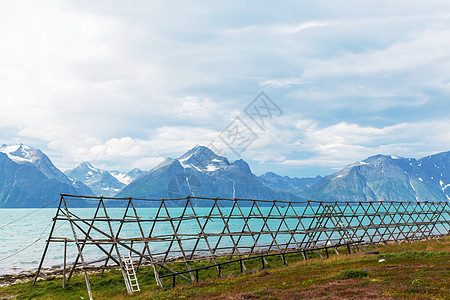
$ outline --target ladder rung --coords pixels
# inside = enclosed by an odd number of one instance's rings
[[[122,257],[122,260],[124,263],[127,275],[128,282],[132,291],[134,292],[136,291],[140,291],[140,289],[135,270],[133,265],[133,261],[130,255],[129,257]]]

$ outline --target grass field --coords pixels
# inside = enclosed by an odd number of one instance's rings
[[[261,267],[261,260],[256,260],[245,264],[248,270],[254,270],[253,273],[236,275],[240,269],[239,264],[228,265],[223,268],[224,278],[217,278],[217,269],[213,268],[199,273],[200,282],[191,284],[178,278],[176,288],[171,288],[172,278],[164,279],[165,288],[157,288],[150,268],[141,268],[137,275],[142,291],[130,296],[126,291],[121,273],[115,270],[105,273],[103,277],[98,274],[90,274],[90,281],[95,299],[271,299],[443,299],[450,299],[450,241],[436,241],[395,244],[387,246],[370,247],[367,251],[378,250],[379,255],[333,255],[328,259],[321,259],[313,253],[309,253],[310,259],[306,261],[298,254],[287,255],[288,264],[284,266],[279,256],[275,256],[268,259],[267,269],[258,271]],[[83,275],[75,275],[65,289],[61,288],[62,278],[54,277],[39,281],[35,286],[28,282],[0,288],[0,299],[88,299]]]

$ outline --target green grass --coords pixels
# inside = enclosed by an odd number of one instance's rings
[[[339,279],[344,279],[359,278],[363,278],[368,276],[368,271],[366,270],[354,269],[351,269],[347,270],[341,271],[337,277]]]
[[[116,270],[105,272],[103,277],[98,274],[90,274],[90,281],[95,299],[264,299],[333,298],[337,299],[346,298],[441,299],[450,299],[450,242],[436,241],[399,245],[379,246],[380,255],[337,255],[330,252],[330,259],[320,259],[317,253],[310,252],[306,262],[300,254],[285,255],[288,263],[285,267],[279,255],[267,258],[267,269],[257,272],[261,267],[261,259],[256,259],[245,263],[248,271],[256,272],[234,276],[240,272],[239,262],[223,266],[222,271],[225,277],[218,279],[218,269],[212,268],[199,272],[200,283],[188,283],[184,280],[176,278],[177,288],[170,288],[172,281],[171,277],[164,279],[165,288],[157,288],[151,268],[141,268],[137,274],[142,291],[130,296],[126,292],[121,272]],[[80,275],[75,275],[65,289],[61,289],[62,279],[55,277],[38,281],[35,286],[28,282],[0,288],[0,297],[15,296],[20,299],[88,299],[84,277]],[[169,267],[179,270],[185,269],[183,264],[177,263]],[[196,262],[192,267],[204,266],[209,262]],[[372,246],[367,251],[374,250]],[[218,261],[225,261],[224,257]],[[343,248],[341,253],[345,253]]]

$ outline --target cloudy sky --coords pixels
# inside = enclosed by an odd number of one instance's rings
[[[136,167],[148,170],[167,157],[177,157],[197,144],[214,146],[232,160],[239,158],[225,142],[231,136],[226,132],[238,122],[256,138],[248,147],[244,139],[238,152],[257,175],[271,170],[283,175],[303,177],[328,174],[348,164],[379,153],[418,158],[450,149],[450,4],[449,0],[429,1],[272,1],[3,1],[0,6],[0,138],[4,144],[22,143],[42,149],[60,169],[68,169],[86,160],[100,168],[127,170]],[[263,128],[245,112],[262,90],[280,110],[259,110],[266,116]]]

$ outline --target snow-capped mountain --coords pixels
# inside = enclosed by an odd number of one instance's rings
[[[18,145],[3,145],[0,149],[0,207],[40,207],[59,198],[59,194],[64,193],[87,195],[93,195],[91,189],[79,181],[71,180],[55,167],[48,157],[38,149],[37,149],[22,144]]]
[[[230,162],[224,157],[217,155],[207,147],[197,146],[188,151],[177,159],[167,159],[148,173],[135,168],[127,173],[116,171],[110,172],[93,167],[90,163],[86,162],[75,168],[64,173],[54,166],[50,159],[40,150],[22,144],[0,146],[0,207],[40,207],[59,198],[59,194],[95,195],[146,198],[178,198],[190,195],[207,197],[294,200],[304,199],[334,201],[371,201],[385,200],[408,201],[450,201],[450,152],[439,153],[418,160],[393,156],[377,155],[350,165],[338,172],[322,178],[292,178],[269,172],[258,177],[254,175],[245,161],[241,160]]]
[[[111,172],[94,167],[88,162],[83,162],[76,168],[66,171],[65,174],[69,177],[80,181],[91,188],[94,193],[98,196],[112,197],[128,184],[144,173],[144,172],[138,169],[134,169],[127,173],[116,171],[111,171]]]
[[[131,182],[135,180],[139,177],[146,173],[146,172],[141,170],[137,168],[135,168],[130,171],[126,173],[118,171],[116,170],[108,172],[120,182],[126,185],[130,184]]]
[[[66,176],[57,168],[53,164],[47,156],[43,152],[38,149],[33,148],[22,144],[16,145],[4,145],[0,148],[0,152],[5,153],[8,157],[10,159],[16,163],[20,164],[29,163],[33,165],[37,168],[50,179],[55,179],[72,184],[73,182]]]
[[[412,158],[404,158],[393,156],[377,155],[360,162],[355,163],[334,174],[325,177],[318,183],[304,191],[303,195],[314,200],[373,201],[383,200],[406,201],[445,201],[450,200],[450,152],[445,152],[417,160]]]
[[[230,198],[276,199],[293,200],[300,200],[301,198],[285,191],[277,191],[265,185],[251,172],[250,168],[246,162],[241,159],[231,163],[224,157],[216,155],[213,151],[206,147],[202,146],[196,146],[177,159],[168,158],[159,165],[134,181],[124,188],[121,192],[115,196],[120,197],[157,198],[175,198],[184,197],[189,195],[196,196]]]
[[[187,152],[177,159],[181,165],[185,168],[191,168],[196,170],[200,172],[213,172],[217,170],[222,169],[230,165],[229,161],[224,157],[216,155],[213,151],[206,147],[197,146]]]
[[[68,170],[64,173],[69,177],[81,181],[85,184],[91,188],[95,195],[100,196],[108,196],[106,197],[114,196],[118,192],[126,185],[118,180],[107,171],[95,168],[88,162],[82,162],[78,167]]]
[[[37,160],[41,156],[39,152],[41,152],[39,150],[32,148],[22,144],[12,145],[5,145],[5,144],[0,148],[0,152],[4,153],[12,160],[17,163],[29,162],[30,163]]]
[[[442,192],[446,199],[450,201],[450,152],[445,152],[433,155],[418,160],[417,165],[419,170],[417,174],[418,178],[421,182],[425,182],[436,189]]]

